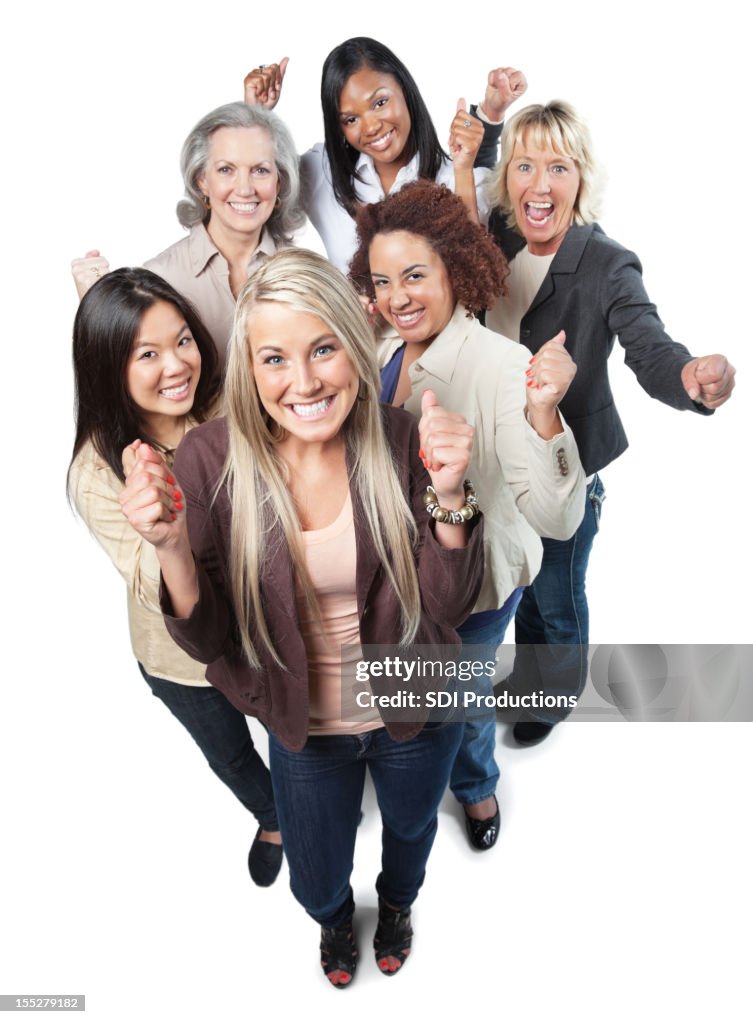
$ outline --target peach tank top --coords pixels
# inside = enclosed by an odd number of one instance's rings
[[[349,693],[342,695],[342,647],[348,645],[352,647],[345,668],[356,663],[360,656],[359,622],[356,595],[356,541],[351,500],[349,492],[345,504],[334,522],[325,528],[302,532],[307,569],[318,599],[324,633],[299,592],[298,597],[298,611],[308,658],[310,715],[309,735],[356,734],[382,727],[378,713],[369,714],[369,721],[349,722],[347,716]],[[361,710],[359,720],[365,714]]]

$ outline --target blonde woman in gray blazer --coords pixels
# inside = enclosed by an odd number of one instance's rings
[[[697,358],[669,337],[643,286],[641,265],[636,255],[606,236],[595,221],[595,167],[588,130],[568,104],[557,101],[526,107],[509,121],[503,134],[502,158],[490,186],[496,207],[490,227],[511,268],[507,293],[487,315],[486,325],[523,344],[525,353],[538,353],[554,332],[565,330],[567,347],[578,367],[578,375],[560,404],[576,439],[585,471],[589,475],[585,515],[579,531],[569,540],[545,539],[542,569],[533,584],[527,588],[516,613],[516,658],[514,679],[528,687],[579,695],[585,685],[588,663],[588,610],[584,580],[605,494],[598,473],[625,450],[628,442],[610,390],[607,363],[616,335],[625,350],[625,360],[649,395],[675,408],[708,414],[727,400],[734,385],[734,369],[722,354]],[[524,744],[538,743],[567,712],[535,708],[513,729],[517,741]]]

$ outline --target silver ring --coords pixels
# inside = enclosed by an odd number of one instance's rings
[[[469,119],[465,119],[463,123],[463,127],[468,128],[471,126],[471,122]]]

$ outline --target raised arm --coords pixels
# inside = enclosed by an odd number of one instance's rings
[[[410,502],[419,530],[418,571],[422,602],[428,615],[436,621],[458,626],[469,615],[478,596],[483,576],[483,517],[476,516],[463,526],[440,524],[429,518],[424,501],[427,485],[432,484],[446,507],[460,507],[465,501],[462,483],[467,472],[468,460],[473,441],[473,431],[462,417],[457,417],[449,432],[452,437],[451,445],[441,444],[449,438],[438,426],[448,413],[436,405],[436,399],[430,390],[422,398],[422,434],[415,419],[410,423],[409,466]]]
[[[501,123],[504,119],[507,111],[511,105],[524,95],[528,87],[526,77],[522,71],[509,67],[499,67],[490,71],[487,78],[487,84],[484,99],[480,107],[481,112],[492,122]]]
[[[157,613],[161,611],[159,599],[160,568],[154,547],[145,541],[124,517],[119,499],[122,483],[110,468],[93,454],[88,458],[86,449],[72,467],[70,477],[71,496],[78,512],[94,537],[104,550],[125,582],[131,595],[136,602],[149,610]]]
[[[559,412],[559,404],[566,393],[576,373],[576,365],[564,346],[566,340],[565,331],[560,331],[555,337],[546,342],[530,360],[526,375],[527,380],[526,415],[529,423],[540,437],[547,441],[564,432],[564,428]]]
[[[723,404],[729,398],[735,383],[735,369],[722,354],[694,358],[684,345],[674,341],[666,332],[655,305],[650,301],[643,284],[641,263],[634,253],[620,248],[612,256],[601,283],[600,298],[603,313],[611,332],[617,336],[625,351],[625,362],[636,375],[640,384],[649,395],[675,408],[708,413]]]
[[[473,446],[474,429],[466,421],[462,415],[443,409],[431,389],[427,389],[422,396],[419,435],[421,447],[419,453],[428,472],[440,507],[456,511],[466,504],[464,485]],[[449,549],[465,547],[468,541],[468,524],[452,525],[436,520],[434,528],[435,538],[441,546]]]
[[[270,110],[274,109],[281,95],[282,85],[290,58],[285,57],[277,64],[260,64],[246,75],[244,79],[244,102],[250,106],[261,105]]]
[[[692,401],[701,403],[705,408],[712,410],[727,402],[735,385],[735,369],[723,354],[713,354],[693,359],[683,367],[681,377],[684,388]]]
[[[177,618],[188,618],[199,598],[196,567],[188,536],[183,496],[178,484],[161,456],[147,445],[140,445],[131,461],[124,488],[119,499],[123,514],[133,528],[143,539],[154,547],[164,583]]]
[[[475,107],[471,108],[472,112],[477,113],[483,124],[484,135],[476,157],[475,167],[492,169],[497,163],[499,158],[498,147],[503,127],[504,118],[509,107],[527,91],[527,82],[524,73],[511,67],[499,67],[490,71],[488,75],[485,96],[477,111]]]
[[[98,249],[87,251],[85,257],[74,259],[71,264],[71,270],[78,296],[80,301],[93,284],[101,277],[108,273],[110,268],[107,259],[101,255]]]
[[[461,98],[458,102],[456,112],[450,127],[449,150],[453,162],[454,182],[454,191],[462,199],[470,217],[475,223],[479,223],[479,219],[474,165],[478,151],[484,135],[482,123],[468,111],[465,100]]]
[[[516,378],[516,371],[511,368],[508,381],[500,384],[496,405],[495,448],[505,480],[512,489],[518,507],[529,524],[540,536],[564,540],[572,536],[582,519],[585,502],[585,477],[572,432],[563,421],[558,408],[575,374],[575,365],[564,347],[564,331],[545,344],[534,357],[527,362],[528,351],[523,347],[515,356],[520,376],[526,383],[524,387]]]

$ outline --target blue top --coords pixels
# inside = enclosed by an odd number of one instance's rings
[[[402,365],[403,357],[405,350],[405,342],[393,355],[389,361],[380,371],[381,383],[381,391],[380,400],[384,403],[392,405],[397,388],[398,379]]]

